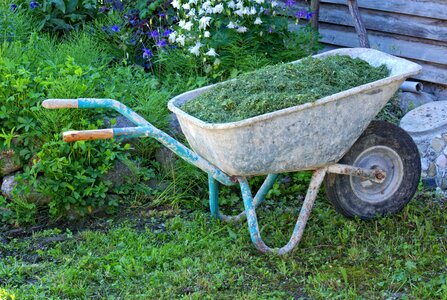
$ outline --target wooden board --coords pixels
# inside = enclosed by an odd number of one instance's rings
[[[430,62],[447,65],[447,45],[445,46],[426,44],[420,41],[407,37],[373,31],[369,31],[368,34],[371,46],[373,48],[395,55],[408,58],[415,59],[422,61]],[[354,29],[354,28],[336,25],[323,24],[320,25],[321,42],[334,45],[348,47],[359,47],[358,37]]]
[[[443,0],[391,0],[387,1],[373,0],[358,0],[358,4],[360,8],[365,8],[383,11],[392,12],[411,15],[416,16],[425,17],[443,20],[447,20],[447,1]],[[330,3],[337,4],[346,5],[346,0],[321,0],[321,3]]]
[[[367,30],[373,30],[426,39],[443,42],[447,42],[447,20],[441,20],[395,13],[386,12],[367,9],[361,9],[361,17]],[[354,26],[352,18],[346,5],[328,4],[322,3],[320,7],[319,22],[350,26]],[[296,11],[306,7],[304,3],[299,2],[296,6],[284,9],[283,13],[289,16],[293,16]],[[447,15],[447,0],[445,14]]]
[[[396,34],[435,40],[440,41],[447,41],[447,21],[407,15],[370,10],[365,9],[361,11],[361,17],[365,25],[366,29],[381,31],[389,33],[396,33]],[[347,7],[345,6],[329,4],[325,4],[320,6],[320,22],[332,23],[342,25],[353,26],[352,18]],[[447,14],[447,5],[446,7],[446,16]]]

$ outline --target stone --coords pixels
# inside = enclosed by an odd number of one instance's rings
[[[23,168],[22,167],[22,166],[19,159],[16,154],[14,150],[10,149],[0,153],[0,177],[13,173]]]
[[[440,153],[443,149],[445,145],[445,142],[440,138],[436,137],[432,139],[431,144],[432,149],[437,153]]]
[[[425,177],[427,178],[423,178],[422,181],[423,185],[428,188],[434,189],[438,186],[437,185],[435,178],[431,178]]]
[[[117,116],[115,119],[115,124],[113,125],[111,124],[111,120],[110,118],[106,118],[104,121],[104,125],[107,127],[118,128],[131,127],[135,127],[136,125],[123,116]]]
[[[447,168],[447,159],[445,155],[443,154],[441,154],[436,160],[436,165],[440,168]]]
[[[170,133],[174,135],[183,135],[180,124],[177,117],[174,113],[171,113],[169,117],[169,122],[168,124]]]
[[[429,163],[430,164],[428,159],[424,158],[422,158],[421,161],[421,167],[422,171],[427,171],[429,167]]]
[[[124,162],[120,160],[116,160],[112,168],[108,172],[108,173],[103,176],[102,180],[106,181],[110,181],[112,184],[111,188],[115,188],[123,185],[124,184],[134,184],[138,182],[138,165],[128,159]]]
[[[445,176],[441,177],[436,177],[436,184],[440,189],[445,190],[447,189],[447,177]]]
[[[422,136],[420,135],[429,136],[432,138],[442,134],[446,132],[447,126],[447,101],[436,101],[421,106],[409,112],[404,116],[400,122],[400,127],[406,131],[415,139],[426,139],[419,136]]]
[[[36,191],[31,186],[31,191],[22,194],[21,192],[19,195],[20,197],[30,203],[34,203],[38,206],[45,206],[51,201],[51,197],[42,194]],[[15,174],[4,177],[1,187],[1,191],[3,196],[8,199],[13,199],[13,191],[17,184],[16,177],[21,173],[15,173]],[[39,178],[36,179],[39,181]]]
[[[12,199],[12,192],[14,188],[17,184],[17,182],[15,178],[15,175],[8,175],[4,177],[1,186],[1,192],[4,197],[8,199]]]
[[[407,113],[402,119],[400,123],[401,128],[408,132],[415,142],[418,148],[421,159],[421,164],[422,170],[421,174],[423,182],[427,186],[427,180],[431,183],[435,182],[438,186],[442,185],[442,188],[447,188],[447,180],[443,180],[447,175],[447,101],[435,101],[423,105]]]
[[[427,172],[427,175],[430,177],[435,177],[436,175],[437,169],[436,171],[436,166],[434,162],[432,162],[431,164],[430,162],[429,168]]]
[[[171,174],[174,167],[175,161],[177,157],[176,156],[172,151],[165,147],[161,146],[156,150],[155,154],[155,158],[156,160],[160,165],[161,169],[161,173],[165,175]]]
[[[402,110],[405,113],[409,111],[427,103],[432,102],[436,99],[433,95],[424,92],[418,93],[408,92],[404,92],[400,94],[400,99],[399,103]]]

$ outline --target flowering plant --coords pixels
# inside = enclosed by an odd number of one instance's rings
[[[176,21],[173,17],[173,13],[168,0],[105,0],[102,6],[99,7],[100,13],[107,16],[110,24],[102,28],[104,32],[108,35],[108,40],[115,44],[115,46],[124,50],[126,56],[132,60],[145,65],[146,67],[150,66],[154,56],[158,52],[163,51],[169,47],[168,37],[172,32],[171,25]]]
[[[168,40],[180,47],[187,48],[190,53],[205,60],[213,60],[214,65],[218,65],[220,61],[219,57],[225,55],[226,48],[236,40],[241,39],[250,44],[249,48],[257,48],[269,58],[274,57],[281,48],[287,48],[298,33],[289,31],[289,19],[285,16],[281,16],[277,11],[280,6],[277,1],[257,0],[172,0],[171,5],[177,14],[178,22],[174,25],[175,30],[169,35]],[[312,13],[307,10],[301,10],[296,15],[297,21],[301,18],[310,19]]]

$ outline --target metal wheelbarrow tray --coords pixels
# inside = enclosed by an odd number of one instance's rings
[[[371,121],[395,92],[403,81],[421,70],[420,65],[371,49],[356,48],[330,51],[316,56],[321,57],[338,54],[361,58],[375,67],[385,63],[392,73],[388,77],[329,96],[310,103],[288,108],[236,122],[217,124],[206,123],[182,111],[181,105],[214,86],[210,86],[185,93],[174,98],[168,103],[168,107],[176,114],[192,150],[157,128],[122,103],[111,99],[94,99],[90,98],[45,100],[42,105],[46,108],[112,108],[133,122],[136,127],[64,132],[64,141],[103,139],[124,136],[152,137],[183,159],[208,173],[209,203],[211,214],[224,221],[236,222],[246,218],[251,239],[257,249],[263,253],[272,252],[282,255],[289,252],[299,243],[321,184],[325,182],[327,196],[339,212],[350,217],[371,218],[400,211],[414,195],[420,178],[420,160],[417,147],[407,133],[395,125],[380,121]],[[255,210],[263,201],[280,173],[300,170],[314,170],[312,178],[289,242],[281,248],[270,248],[262,240]],[[228,216],[220,213],[218,197],[219,183],[226,185],[239,185],[245,210],[238,215]],[[267,175],[264,182],[257,192],[253,195],[246,176]]]
[[[168,104],[168,108],[176,114],[183,132],[193,150],[229,175],[242,176],[288,172],[300,170],[313,169],[339,161],[354,143],[372,120],[392,96],[406,78],[419,72],[421,66],[373,49],[352,48],[354,49],[338,49],[314,56],[321,57],[339,54],[362,59],[374,66],[386,65],[390,71],[390,75],[386,78],[322,98],[314,102],[288,108],[236,122],[217,124],[207,123],[188,114],[181,109],[181,105],[214,87],[210,86],[184,93],[172,99]]]

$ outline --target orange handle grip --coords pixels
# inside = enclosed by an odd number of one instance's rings
[[[63,140],[66,142],[82,141],[91,140],[106,139],[110,139],[114,137],[114,134],[113,129],[100,129],[98,130],[73,131],[64,132],[63,135]]]

